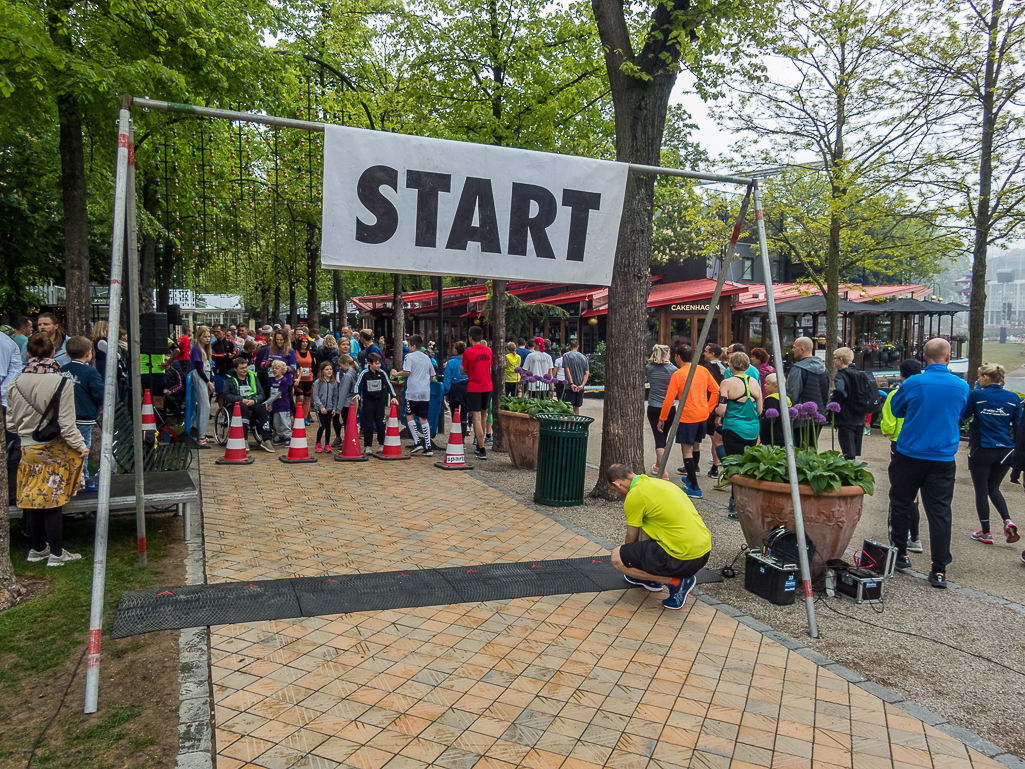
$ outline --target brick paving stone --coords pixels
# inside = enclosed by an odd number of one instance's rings
[[[211,678],[214,690],[216,762],[219,769],[512,769],[677,769],[1001,769],[1002,765],[807,658],[736,620],[728,608],[693,602],[680,612],[665,612],[645,590],[563,595],[211,627]],[[425,460],[340,466],[333,462],[283,467],[276,457],[257,453],[253,466],[217,466],[201,453],[206,566],[208,582],[286,578],[589,556],[606,552],[599,545],[466,474],[441,474]]]

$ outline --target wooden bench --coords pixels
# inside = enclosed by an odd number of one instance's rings
[[[199,490],[189,472],[183,470],[167,472],[149,472],[144,475],[145,505],[150,508],[174,505],[183,517],[185,542],[190,540],[191,504],[198,504],[200,499]],[[134,475],[124,474],[111,477],[110,511],[136,511],[135,480]],[[63,507],[63,514],[95,513],[97,509],[98,492],[80,492]],[[13,505],[10,509],[10,518],[22,518],[22,510]]]

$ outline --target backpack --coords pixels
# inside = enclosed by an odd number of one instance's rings
[[[875,414],[881,410],[881,406],[878,388],[874,377],[866,371],[860,371],[852,369],[847,369],[851,386],[847,399],[850,410],[856,413]]]

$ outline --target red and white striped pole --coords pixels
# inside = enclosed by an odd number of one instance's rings
[[[100,471],[93,564],[93,573],[87,655],[85,713],[95,713],[98,707],[99,670],[103,612],[113,456],[112,452],[117,370],[117,355],[108,355],[106,362],[102,428]],[[120,113],[116,165],[112,247],[108,307],[108,350],[118,350],[119,329],[126,219],[127,177],[129,152],[130,98],[126,94],[123,98]]]

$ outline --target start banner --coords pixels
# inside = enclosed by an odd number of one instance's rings
[[[333,126],[325,127],[322,264],[325,268],[610,285],[628,171],[627,164],[562,155]]]

